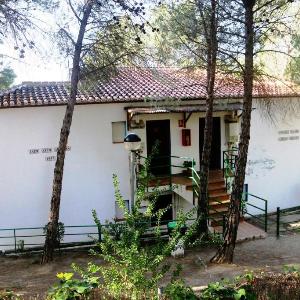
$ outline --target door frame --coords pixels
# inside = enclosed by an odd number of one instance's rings
[[[218,136],[217,147],[219,148],[218,155],[217,157],[217,154],[214,158],[216,163],[216,167],[211,168],[213,167],[211,165],[213,161],[211,158],[210,163],[210,170],[217,169],[221,169],[222,167],[222,129],[221,131],[222,121],[221,123],[222,118],[220,117],[213,117],[213,122],[216,123],[215,122],[219,123],[219,127],[217,130],[213,123],[213,127],[212,147],[214,147],[214,133],[219,135]],[[203,136],[202,140],[200,137],[201,131],[201,126],[200,119],[205,120],[205,119],[204,116],[203,118],[199,118],[199,164],[200,166],[202,155],[204,137],[205,121],[204,122],[203,130],[202,132]]]
[[[148,128],[149,128],[148,125],[152,123],[152,124],[161,122],[161,123],[165,122],[166,125],[167,123],[168,136],[169,134],[168,144],[167,148],[163,148],[166,149],[168,153],[169,154],[165,155],[169,157],[169,161],[170,163],[171,151],[171,120],[169,119],[159,119],[157,120],[146,120],[146,142],[147,156],[148,158],[151,154],[152,148],[151,150],[150,147],[149,138],[148,133],[149,135]],[[172,172],[171,171],[171,167],[169,167],[168,173]],[[151,145],[151,148],[154,146],[155,145]],[[163,174],[158,174],[158,176],[161,175]],[[151,165],[150,168],[151,170]]]

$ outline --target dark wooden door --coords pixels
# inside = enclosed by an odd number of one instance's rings
[[[170,157],[171,153],[170,130],[170,120],[157,120],[153,121],[146,121],[146,128],[147,150],[148,156],[153,153],[153,157],[151,161],[150,168],[150,172],[154,175],[159,176],[166,175],[170,174]],[[156,145],[156,150],[154,154],[153,152],[155,147]]]
[[[218,117],[214,117],[213,120],[213,129],[212,140],[211,151],[210,168],[211,170],[220,169],[221,169],[221,125],[220,118]],[[205,119],[200,117],[199,122],[199,140],[200,158],[200,162],[201,160],[203,147],[204,139]]]

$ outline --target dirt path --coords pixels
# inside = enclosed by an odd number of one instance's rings
[[[194,286],[198,286],[205,285],[209,282],[219,280],[222,278],[230,278],[242,273],[246,270],[255,269],[278,270],[282,270],[282,266],[286,264],[300,264],[300,234],[282,236],[278,241],[275,237],[269,237],[263,240],[256,240],[247,242],[237,245],[235,255],[235,260],[233,265],[213,265],[208,262],[215,251],[214,249],[207,249],[187,251],[185,258],[175,260],[170,258],[170,262],[180,263],[183,267],[182,275],[188,284]],[[56,274],[59,272],[68,272],[72,271],[70,264],[74,262],[83,266],[89,261],[95,259],[86,253],[66,253],[57,257],[54,263],[42,267],[39,263],[39,257],[24,257],[20,258],[0,257],[0,289],[11,289],[26,296],[38,295],[38,298],[43,299],[43,296],[52,284],[56,282]]]

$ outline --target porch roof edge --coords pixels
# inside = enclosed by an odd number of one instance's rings
[[[205,100],[204,103],[199,104],[183,105],[167,105],[147,106],[134,106],[124,108],[129,114],[133,115],[146,114],[169,113],[182,113],[205,112],[206,110]],[[214,112],[220,112],[233,111],[242,110],[242,102],[237,101],[233,102],[225,101],[227,102],[221,103],[219,102],[214,104]]]

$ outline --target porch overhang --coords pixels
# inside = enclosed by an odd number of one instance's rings
[[[183,119],[185,124],[192,114],[198,112],[206,112],[206,105],[204,100],[201,104],[178,105],[174,105],[160,106],[159,104],[155,106],[124,107],[127,112],[127,120],[129,125],[133,117],[137,115],[150,114],[154,114],[177,113],[183,113]],[[226,100],[228,101],[219,101],[215,103],[213,108],[214,112],[229,112],[242,110],[242,102],[237,100],[232,101]]]

